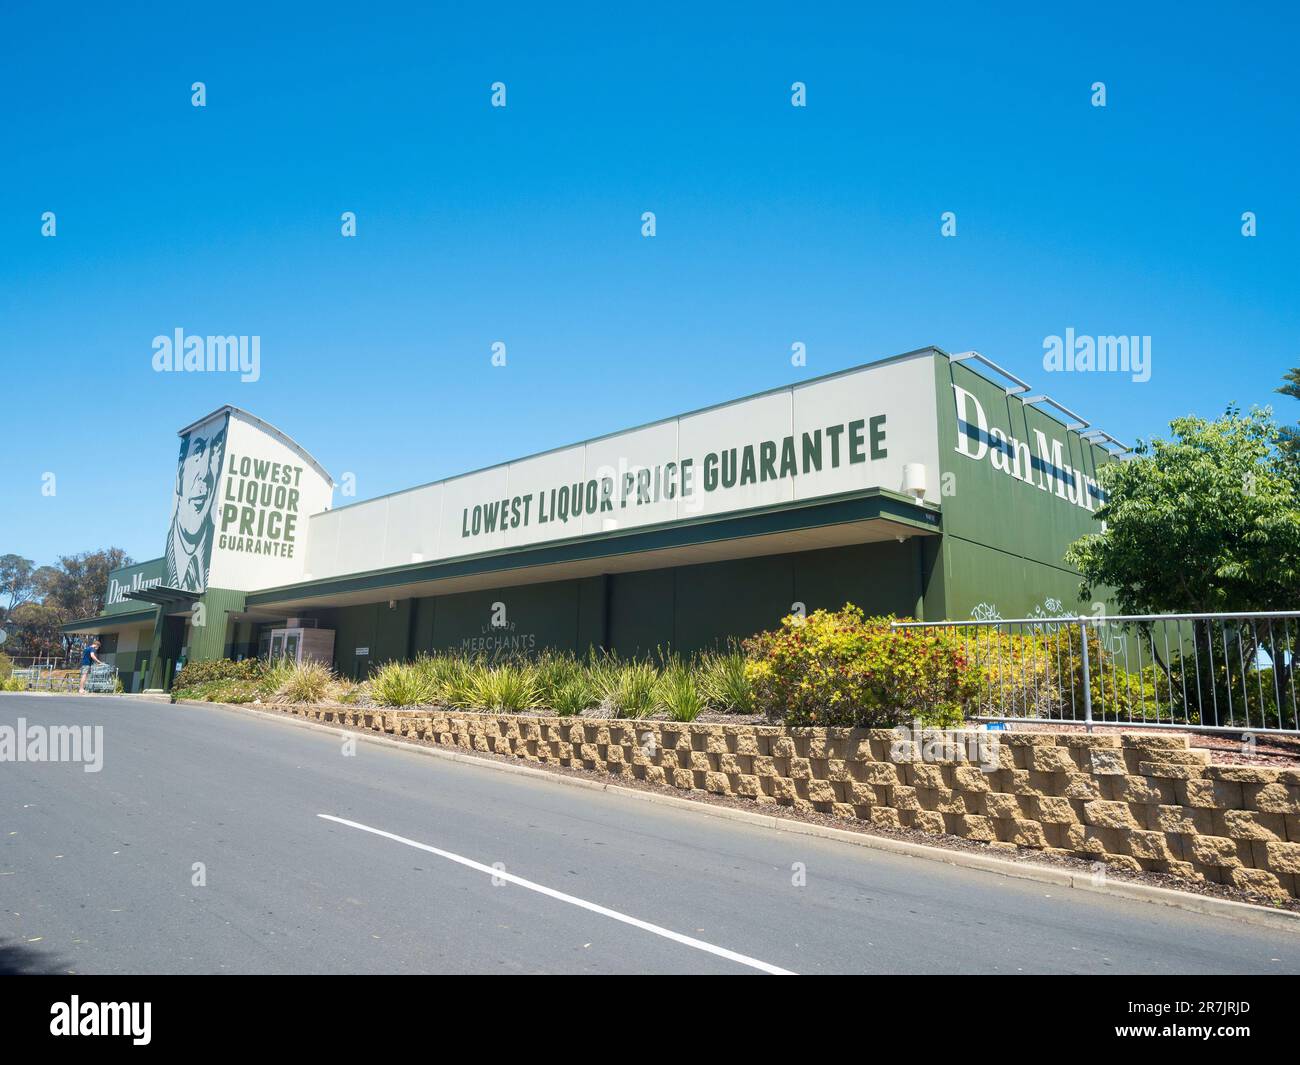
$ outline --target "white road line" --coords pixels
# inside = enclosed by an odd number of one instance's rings
[[[665,938],[773,975],[797,975],[792,972],[753,958],[676,932],[528,880],[495,867],[398,835],[356,822],[320,812],[319,818],[357,829],[437,855],[490,876],[610,918]]]

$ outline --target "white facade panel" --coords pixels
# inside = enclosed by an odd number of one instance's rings
[[[603,488],[608,488],[608,507],[598,505],[596,512],[583,514],[581,535],[591,535],[631,526],[671,522],[679,516],[679,503],[675,490],[671,499],[664,479],[677,473],[664,470],[664,466],[677,461],[678,421],[674,419],[589,442],[585,446],[587,476]],[[660,490],[657,501],[639,505],[635,503],[637,478],[654,489],[653,471],[660,470]]]
[[[682,502],[685,516],[711,515],[785,503],[793,500],[795,476],[779,477],[777,465],[781,441],[791,433],[791,393],[784,391],[680,418],[680,455],[695,458],[696,471],[692,496]]]
[[[510,548],[820,498],[873,488],[902,492],[905,464],[926,466],[926,500],[939,502],[938,435],[933,355],[926,353],[749,398],[313,517],[309,537],[322,533],[322,550],[312,550],[310,572],[314,579],[421,562],[432,562]]]
[[[915,358],[836,378],[796,386],[793,390],[795,446],[802,463],[806,433],[811,455],[820,442],[822,465],[821,473],[795,479],[795,498],[801,500],[873,487],[903,492],[903,465],[924,463],[927,473],[927,501],[939,502],[938,432],[933,363],[929,358]]]
[[[387,527],[382,565],[386,567],[405,565],[439,558],[439,536],[443,486],[435,484],[388,497]],[[347,515],[349,511],[345,509],[342,513]]]
[[[514,547],[581,535],[582,511],[586,501],[587,480],[584,447],[577,446],[512,463],[507,466],[507,498],[510,502],[505,541],[507,546]]]
[[[304,578],[309,579],[332,576],[340,572],[338,565],[338,548],[341,526],[350,510],[328,511],[310,516],[307,540],[307,557]]]
[[[332,482],[307,454],[272,427],[232,407],[227,415],[219,489],[210,506],[211,536],[210,565],[204,587],[255,590],[300,581],[306,571],[309,517],[331,506]],[[177,566],[177,577],[184,582],[184,568]],[[215,459],[215,445],[208,453]]]
[[[336,569],[336,573],[351,573],[382,568],[389,525],[390,498],[386,497],[361,507],[347,508],[340,512],[342,519],[339,529]]]

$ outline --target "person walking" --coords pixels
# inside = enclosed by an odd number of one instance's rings
[[[83,646],[81,665],[79,694],[84,695],[92,664],[103,664],[96,653],[101,643],[96,637]]]

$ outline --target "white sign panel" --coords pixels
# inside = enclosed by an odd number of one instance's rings
[[[211,587],[245,591],[297,582],[305,573],[307,517],[330,506],[333,488],[327,475],[294,443],[267,424],[230,407],[183,432],[175,480],[172,519],[165,552],[165,585],[199,593]]]
[[[925,498],[937,503],[939,461],[933,354],[929,352],[735,402],[455,478],[376,501],[349,506],[311,518],[307,575],[316,579],[413,562],[427,562],[797,502],[871,488],[904,491],[904,465],[922,465],[929,471]],[[393,524],[417,515],[423,523],[418,531]]]

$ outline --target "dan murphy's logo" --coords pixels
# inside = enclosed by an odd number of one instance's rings
[[[163,577],[147,578],[141,572],[137,572],[132,575],[130,583],[123,583],[115,577],[110,580],[105,606],[110,607],[124,602],[127,594],[155,587],[163,583]]]
[[[1089,511],[1107,497],[1095,478],[1069,464],[1063,442],[1037,429],[1032,430],[1033,442],[1020,440],[1010,433],[990,423],[986,413],[976,396],[953,383],[957,425],[957,444],[954,450],[962,456],[977,461],[988,460],[995,469]]]

